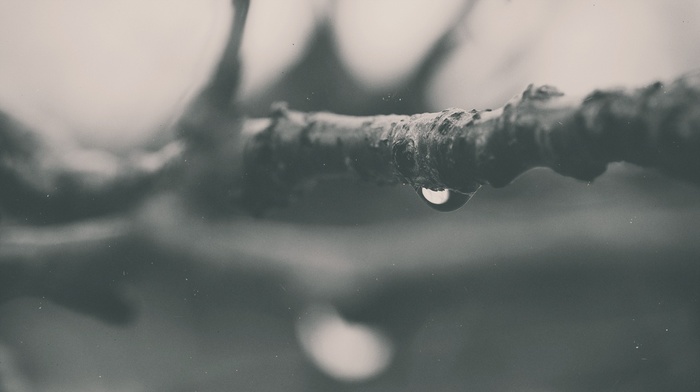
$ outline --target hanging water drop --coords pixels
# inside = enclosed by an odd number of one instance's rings
[[[426,202],[427,205],[438,211],[445,212],[453,211],[459,208],[468,202],[476,191],[465,194],[445,189],[446,190],[434,190],[422,187],[418,187],[416,190],[421,199]]]
[[[449,200],[450,196],[450,190],[443,190],[435,191],[428,188],[421,188],[421,192],[422,196],[428,203],[436,205],[443,205]]]

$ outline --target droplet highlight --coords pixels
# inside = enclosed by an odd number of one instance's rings
[[[438,205],[442,205],[448,202],[450,198],[450,190],[443,190],[435,191],[428,188],[421,188],[420,192],[427,203]]]
[[[449,212],[460,208],[469,201],[478,188],[473,192],[465,194],[446,189],[444,190],[434,190],[422,187],[418,187],[416,191],[420,197],[427,205],[436,210],[442,212]]]

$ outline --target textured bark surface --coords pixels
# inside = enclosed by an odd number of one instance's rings
[[[605,171],[608,163],[622,161],[659,169],[671,175],[696,183],[700,181],[700,74],[685,75],[669,85],[658,83],[636,90],[596,91],[582,99],[570,99],[552,86],[531,87],[498,110],[476,110],[448,109],[441,112],[402,116],[351,117],[326,113],[302,113],[289,110],[282,105],[274,108],[270,119],[247,122],[249,142],[245,149],[244,205],[257,212],[274,205],[284,205],[304,182],[319,178],[349,176],[382,184],[399,183],[438,190],[446,189],[469,194],[483,184],[502,187],[527,170],[536,167],[548,167],[561,174],[589,182]]]
[[[306,183],[327,178],[349,177],[380,184],[403,184],[437,190],[445,189],[468,194],[485,184],[501,188],[528,169],[546,166],[561,174],[589,182],[604,172],[609,162],[622,161],[656,169],[694,183],[700,182],[700,72],[684,76],[667,85],[658,83],[636,90],[595,91],[582,99],[568,98],[551,86],[532,87],[497,110],[448,109],[437,113],[356,117],[325,113],[301,113],[278,104],[268,119],[244,119],[218,106],[206,106],[206,93],[179,123],[181,137],[157,152],[145,152],[124,157],[90,151],[57,151],[7,116],[0,118],[0,206],[5,213],[33,223],[55,223],[120,212],[152,194],[154,183],[175,184],[178,192],[197,196],[194,200],[219,212],[243,208],[257,214],[271,207],[284,206]],[[92,162],[88,168],[75,164]]]

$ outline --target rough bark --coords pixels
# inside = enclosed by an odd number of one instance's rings
[[[271,207],[285,205],[307,182],[332,177],[347,177],[383,184],[399,184],[469,193],[485,183],[501,188],[532,167],[548,167],[561,174],[589,182],[604,172],[609,162],[622,161],[653,168],[694,183],[700,183],[700,73],[692,73],[666,85],[660,82],[637,90],[596,91],[581,99],[568,98],[551,86],[531,87],[498,110],[476,110],[448,109],[438,113],[360,117],[353,117],[327,113],[300,113],[278,105],[268,119],[241,120],[237,115],[201,106],[180,123],[180,138],[159,152],[123,157],[100,155],[103,164],[88,168],[77,167],[65,158],[77,152],[56,152],[9,117],[0,118],[0,206],[5,213],[35,223],[52,223],[120,212],[153,193],[153,185],[164,177],[179,176],[184,181],[172,181],[186,194],[197,188],[205,203],[243,207],[258,214]]]
[[[683,76],[668,85],[659,82],[637,90],[596,91],[581,99],[570,99],[552,86],[531,87],[498,110],[476,110],[448,109],[441,112],[402,116],[349,117],[327,113],[302,113],[289,110],[282,106],[274,108],[270,120],[247,121],[249,142],[245,149],[243,202],[249,209],[259,212],[271,206],[286,204],[291,195],[306,181],[327,177],[350,176],[382,184],[405,184],[433,189],[446,189],[469,194],[484,183],[501,188],[524,172],[535,167],[548,167],[561,174],[589,182],[605,171],[608,163],[622,161],[662,170],[670,175],[696,183],[700,182],[700,72]]]

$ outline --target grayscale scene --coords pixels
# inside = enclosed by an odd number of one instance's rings
[[[75,0],[0,0],[0,392],[326,392],[459,392],[700,391],[700,2],[690,0]]]

